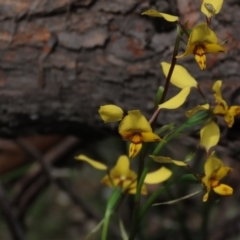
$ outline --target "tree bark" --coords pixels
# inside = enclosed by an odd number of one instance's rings
[[[183,20],[189,19],[192,25],[196,23],[200,16],[200,1],[187,1],[113,0],[42,0],[8,1],[0,0],[0,114],[0,135],[9,135],[37,127],[45,131],[55,128],[62,131],[64,126],[72,127],[73,122],[79,127],[77,131],[82,132],[86,131],[86,126],[93,130],[97,127],[103,126],[97,112],[100,105],[111,103],[119,105],[126,110],[139,109],[149,118],[154,109],[154,102],[156,91],[159,85],[164,85],[164,77],[159,65],[161,61],[170,61],[176,32],[175,24],[166,22],[159,18],[150,18],[139,14],[150,8],[174,14],[180,14]],[[207,55],[209,71],[201,71],[192,57],[179,60],[199,81],[204,91],[210,93],[213,81],[220,78],[225,79],[224,86],[231,95],[239,86],[238,56],[239,50],[238,29],[232,31],[232,27],[237,26],[239,20],[234,19],[231,23],[227,22],[226,16],[232,9],[226,2],[226,11],[214,19],[217,31],[223,41],[227,36],[230,43],[228,55]],[[160,123],[179,122],[185,118],[182,112],[199,103],[199,98],[192,92],[189,103],[182,109],[175,112],[169,111],[161,115]],[[178,91],[175,87],[171,87],[168,98]],[[191,14],[196,14],[194,19]]]

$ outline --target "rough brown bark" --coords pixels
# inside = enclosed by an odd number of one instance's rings
[[[8,134],[5,127],[12,129],[22,129],[41,122],[44,126],[54,123],[65,123],[82,123],[93,128],[98,125],[100,121],[97,110],[100,104],[113,103],[121,106],[125,109],[141,109],[148,117],[153,111],[153,101],[157,87],[164,84],[164,79],[159,66],[159,61],[170,61],[175,32],[175,25],[166,23],[160,19],[152,19],[139,15],[143,11],[152,8],[167,12],[181,15],[182,19],[190,19],[191,23],[196,23],[199,18],[203,18],[197,11],[200,6],[200,1],[173,1],[127,0],[42,0],[8,1],[0,0],[0,113],[1,134]],[[192,57],[180,60],[200,82],[204,91],[210,92],[213,80],[224,79],[225,88],[231,95],[240,85],[239,80],[239,29],[235,28],[240,23],[237,17],[239,6],[237,2],[230,1],[225,4],[223,13],[213,20],[213,27],[219,33],[220,39],[229,38],[229,51],[227,55],[221,54],[208,57],[208,67],[211,71],[200,71]],[[162,114],[161,123],[172,121],[180,121],[184,116],[181,109],[178,113],[168,112]],[[194,92],[190,97],[190,103],[185,105],[185,110],[199,102]],[[173,86],[168,97],[177,91]],[[83,127],[78,130],[83,132]]]

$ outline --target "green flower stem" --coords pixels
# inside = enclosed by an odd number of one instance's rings
[[[186,27],[187,22],[184,26],[181,22],[182,21],[178,21],[177,23],[178,25],[188,38],[189,38],[190,35]]]
[[[148,150],[148,144],[144,144],[143,147],[142,151],[140,153],[139,157],[138,172],[137,187],[137,191],[135,195],[134,203],[134,207],[132,217],[132,219],[130,231],[130,235],[129,240],[131,239],[133,240],[135,236],[138,223],[138,218],[140,206],[141,195],[141,191],[142,187],[145,177],[143,178],[141,178],[144,168],[144,160]]]
[[[113,192],[108,201],[107,206],[104,217],[103,227],[101,236],[101,240],[107,240],[108,227],[109,225],[110,218],[114,210],[118,204],[118,203],[121,198],[122,192],[120,188],[115,188]]]

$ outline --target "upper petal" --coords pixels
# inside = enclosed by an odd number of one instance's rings
[[[165,181],[171,177],[172,173],[172,171],[165,167],[161,167],[161,168],[153,172],[147,174],[145,178],[144,183],[149,184],[155,184]]]
[[[162,13],[152,9],[146,11],[140,14],[142,15],[146,15],[154,17],[161,17],[165,19],[166,21],[173,22],[178,21],[179,17],[177,16],[172,15],[164,13]]]
[[[206,42],[207,43],[217,43],[218,41],[216,34],[207,26],[207,23],[202,23],[194,27],[190,35],[189,40],[189,44],[193,45]]]
[[[223,166],[222,165],[219,169],[212,174],[212,178],[215,180],[219,181],[231,172],[233,169],[229,167]],[[220,160],[219,158],[218,160]]]
[[[203,0],[201,7],[201,11],[208,17],[210,17],[214,15],[214,14],[218,14],[222,7],[223,1],[224,0]]]
[[[191,87],[190,89],[190,87],[186,87],[184,88],[176,95],[167,101],[159,105],[159,108],[166,109],[175,109],[179,107],[185,102],[188,95],[189,95]]]
[[[204,126],[200,131],[200,145],[201,145],[205,147],[207,151],[218,143],[220,138],[220,131],[218,125],[213,121],[211,121],[211,122]]]
[[[81,154],[81,155],[75,157],[76,160],[79,160],[84,161],[88,163],[95,168],[99,170],[107,170],[108,167],[104,164],[98,161],[94,160],[90,158],[85,155]]]
[[[218,171],[222,166],[223,168],[223,164],[221,160],[215,157],[214,156],[214,152],[212,152],[210,156],[207,159],[204,165],[204,170],[206,178],[209,180],[210,178],[213,174],[214,173]]]
[[[175,65],[171,78],[170,82],[177,87],[182,88],[189,86],[190,87],[197,87],[197,82],[189,73],[185,68],[180,65]],[[166,62],[161,62],[161,64],[165,77],[167,77],[171,64],[170,64]]]
[[[129,172],[129,168],[130,164],[129,159],[126,155],[121,155],[118,159],[116,165],[111,169],[110,173],[111,177],[114,176],[125,176],[125,177],[127,176]]]
[[[212,88],[212,89],[215,93],[217,98],[222,98],[221,89],[222,84],[222,80],[217,80],[214,84]]]
[[[152,132],[152,129],[149,123],[145,117],[143,116],[139,110],[131,110],[133,111],[128,111],[128,115],[124,117],[119,126],[119,132],[121,135],[121,132],[127,132],[131,131],[136,132]]]
[[[124,112],[123,111],[121,108],[115,105],[103,105],[105,106],[100,106],[99,112],[100,116],[104,122],[113,122],[120,121],[123,117]]]

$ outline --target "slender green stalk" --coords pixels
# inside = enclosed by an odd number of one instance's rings
[[[190,35],[186,27],[187,23],[184,25],[180,22],[182,21],[178,21],[177,23],[178,25],[187,37],[189,38]]]
[[[140,206],[141,195],[141,191],[144,180],[145,179],[141,179],[141,176],[144,169],[144,160],[148,150],[148,144],[145,144],[143,147],[142,151],[140,153],[139,157],[138,172],[137,187],[137,191],[135,195],[134,206],[132,217],[131,227],[130,231],[130,235],[129,240],[132,239],[134,239],[136,232],[136,228],[138,224],[138,214]]]
[[[120,188],[115,188],[113,192],[109,200],[108,199],[107,207],[105,213],[103,227],[101,236],[101,240],[107,240],[108,227],[109,225],[110,218],[119,201],[121,198],[121,196],[122,192]]]

